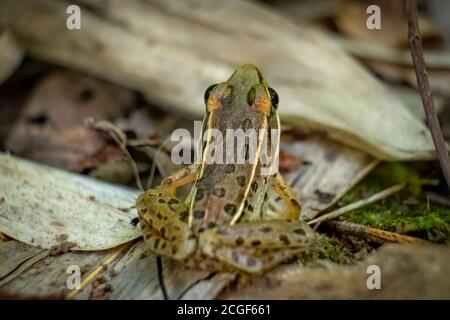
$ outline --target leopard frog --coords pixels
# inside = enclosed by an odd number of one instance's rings
[[[231,270],[254,274],[260,274],[286,260],[304,253],[312,247],[315,241],[314,232],[300,218],[301,206],[293,191],[279,173],[263,174],[262,153],[262,143],[259,139],[250,156],[248,141],[244,146],[246,162],[242,164],[228,163],[212,163],[204,160],[198,164],[189,165],[163,180],[160,187],[146,191],[137,200],[136,205],[144,238],[153,253],[183,261],[189,266],[218,271]],[[225,136],[228,129],[254,129],[258,132],[270,129],[279,129],[278,104],[278,96],[274,90],[268,86],[261,73],[254,65],[246,64],[238,68],[227,81],[209,87],[205,93],[206,113],[203,124],[203,130],[214,128]],[[270,186],[284,200],[287,209],[282,212],[269,212],[268,207],[268,193]],[[176,188],[189,183],[194,184],[186,200],[181,200],[176,197]],[[201,145],[202,154],[204,159],[214,138],[208,134]],[[279,130],[276,139],[267,138],[269,144],[279,143]],[[270,148],[278,158],[278,147]],[[234,146],[232,152],[239,152],[238,147]]]

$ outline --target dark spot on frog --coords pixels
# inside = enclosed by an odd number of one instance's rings
[[[253,212],[254,208],[251,204],[250,206],[249,204],[248,209],[250,212]]]
[[[179,216],[179,220],[183,222],[186,222],[188,218],[189,214],[188,211],[184,211],[180,213]]]
[[[195,239],[195,235],[192,233],[190,233],[187,238],[188,240],[192,240]]]
[[[304,236],[306,235],[305,231],[301,228],[300,228],[293,230],[294,233],[300,235]]]
[[[266,192],[264,196],[264,201],[267,201],[268,199],[268,193]]]
[[[289,244],[290,242],[287,236],[283,234],[279,235],[279,240],[286,244]]]
[[[167,202],[163,199],[161,198],[157,201],[160,203],[165,203]]]
[[[222,187],[218,187],[214,189],[213,192],[214,195],[220,198],[224,196],[225,194],[225,189]]]
[[[264,233],[268,233],[272,232],[273,229],[271,228],[273,227],[267,226],[260,229],[260,231]]]
[[[335,195],[336,194],[325,192],[320,191],[322,190],[316,189],[314,192],[314,193],[318,198],[319,202],[323,204],[327,204],[331,202],[334,199]]]
[[[161,237],[165,238],[166,236],[166,231],[165,227],[161,227],[160,232]]]
[[[204,190],[202,189],[197,189],[195,197],[195,200],[198,201],[202,199],[204,195]]]
[[[261,245],[261,241],[259,240],[253,240],[251,243],[252,246],[257,246]]]
[[[224,208],[225,212],[229,215],[234,215],[236,211],[236,206],[233,204],[229,203],[224,206]]]
[[[163,219],[163,215],[162,217],[161,213],[158,212],[156,216],[157,216],[158,219],[162,220]]]
[[[173,198],[169,200],[168,204],[171,205],[178,204],[181,202],[178,200]]]
[[[226,229],[224,228],[221,228],[217,229],[216,233],[220,235],[227,235],[228,233]]]
[[[256,265],[257,262],[256,261],[253,257],[247,257],[247,266],[251,267]]]
[[[146,234],[145,237],[146,241],[147,240],[151,239],[152,235],[150,234]]]
[[[213,222],[209,222],[207,226],[207,228],[213,228],[217,225]]]
[[[157,238],[156,239],[154,243],[154,249],[157,250],[159,246],[160,240],[161,239]]]
[[[246,182],[246,180],[245,176],[238,176],[236,179],[237,182],[239,186],[244,187]]]
[[[96,200],[95,196],[92,196],[92,195],[87,198],[91,201],[95,201]]]
[[[238,237],[235,242],[237,246],[239,246],[243,244],[244,242],[243,238],[239,237]]]
[[[172,248],[172,254],[175,254],[178,250],[177,246],[174,245]]]
[[[252,188],[253,192],[256,192],[258,188],[258,184],[257,181],[254,181],[252,184]]]
[[[205,213],[205,211],[203,210],[195,210],[193,214],[194,218],[198,219],[202,219],[204,217]]]
[[[238,262],[239,260],[239,255],[236,251],[232,251],[232,258],[234,262]]]
[[[166,247],[166,243],[164,242],[161,247],[161,249],[165,249]]]
[[[131,225],[136,226],[137,226],[137,225],[139,222],[139,217],[134,217],[136,218],[133,218],[130,222]]]
[[[235,170],[235,165],[233,164],[228,164],[227,166],[226,164],[225,171],[228,175],[229,174],[234,172]]]
[[[139,209],[139,212],[143,215],[145,215],[147,212],[147,208],[145,207],[143,207]]]
[[[293,198],[291,198],[290,201],[293,205],[297,207],[301,207],[300,203],[295,199]]]

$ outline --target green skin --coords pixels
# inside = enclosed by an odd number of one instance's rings
[[[257,145],[254,159],[246,164],[208,164],[190,165],[164,180],[160,188],[148,190],[139,197],[136,204],[145,241],[154,253],[183,261],[190,266],[217,271],[232,270],[255,274],[261,274],[285,260],[304,253],[315,245],[315,234],[308,225],[298,220],[301,206],[290,187],[286,185],[279,173],[269,176],[260,175],[260,144]],[[225,137],[227,129],[241,129],[252,128],[256,130],[279,128],[279,120],[276,107],[272,104],[267,84],[258,69],[253,65],[247,64],[238,68],[228,80],[215,86],[206,101],[207,111],[204,122],[204,128],[213,128],[219,130]],[[267,193],[270,186],[287,202],[287,212],[271,213],[269,221],[266,213]],[[190,182],[195,183],[186,201],[181,201],[174,196],[177,187]],[[203,145],[203,159],[210,150],[211,136],[208,137]]]

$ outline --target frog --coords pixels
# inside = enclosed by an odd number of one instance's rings
[[[203,124],[203,133],[212,128],[225,135],[228,129],[240,129],[244,131],[250,128],[258,132],[275,129],[276,134],[275,138],[260,139],[252,146],[254,151],[250,155],[248,141],[244,146],[245,162],[229,161],[225,163],[216,163],[205,160],[214,139],[211,134],[200,140],[200,152],[203,157],[200,162],[188,165],[164,179],[158,187],[150,189],[141,194],[136,201],[143,237],[151,251],[157,255],[181,261],[190,267],[214,271],[235,271],[250,274],[261,274],[290,259],[303,255],[313,248],[316,240],[314,232],[301,218],[302,206],[296,194],[278,171],[265,173],[266,164],[261,161],[263,141],[270,144],[273,156],[277,159],[279,153],[280,133],[280,121],[278,113],[279,98],[277,92],[269,86],[259,69],[254,64],[244,64],[237,68],[227,81],[212,85],[206,89],[204,96],[206,109]],[[275,212],[269,209],[269,193],[272,189],[285,202],[285,209]],[[192,183],[192,189],[184,200],[177,197],[177,188]],[[241,152],[234,146],[233,152]]]

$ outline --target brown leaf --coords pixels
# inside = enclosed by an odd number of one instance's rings
[[[122,151],[118,146],[111,145],[107,145],[94,154],[85,158],[81,160],[72,168],[74,171],[81,172],[88,169],[92,169],[97,167],[102,164],[113,163],[118,163],[124,159],[124,155]]]
[[[279,158],[279,168],[282,173],[289,172],[295,170],[299,168],[303,161],[302,157],[292,155],[283,149],[280,149]]]
[[[100,119],[110,119],[118,116],[125,112],[133,102],[134,96],[130,91],[110,84],[105,83],[72,71],[59,70],[51,73],[36,86],[21,112],[20,116],[6,142],[6,147],[14,153],[35,160],[63,168],[70,168],[82,159],[98,151],[105,144],[96,134],[83,125],[84,118],[93,117]]]

